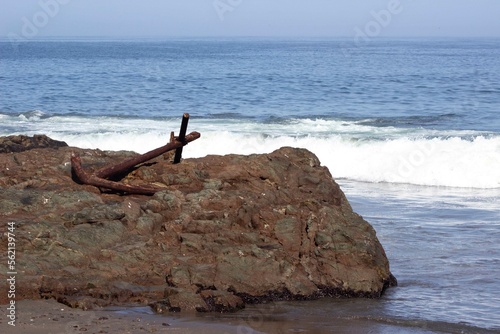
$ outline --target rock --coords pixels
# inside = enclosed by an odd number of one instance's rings
[[[157,312],[186,311],[215,312],[230,312],[243,308],[245,304],[281,300],[298,300],[325,297],[379,297],[386,288],[397,283],[389,269],[389,263],[372,227],[353,211],[343,193],[328,171],[310,151],[287,147],[268,154],[244,156],[238,155],[212,156],[196,159],[186,159],[175,165],[160,157],[128,174],[121,182],[132,184],[154,184],[167,188],[153,196],[121,195],[100,191],[95,187],[79,184],[73,180],[69,163],[72,152],[81,155],[84,167],[90,170],[130,157],[133,152],[107,152],[62,146],[58,148],[37,148],[0,155],[0,213],[1,251],[7,253],[6,233],[9,221],[15,223],[17,287],[16,298],[53,298],[73,307],[87,308],[131,302],[151,305]],[[3,261],[0,265],[1,275],[9,271]],[[0,303],[6,303],[7,294],[1,294]]]
[[[56,148],[68,146],[65,142],[54,140],[50,138],[45,135],[35,135],[32,137],[21,135],[16,135],[14,136],[0,137],[0,153],[20,152],[37,148]]]

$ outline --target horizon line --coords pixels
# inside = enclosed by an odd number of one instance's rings
[[[297,39],[355,39],[357,36],[337,35],[48,35],[29,38],[20,36],[15,42],[26,42],[49,39],[122,39],[131,39],[135,40],[140,39],[217,39],[286,39],[292,40]],[[476,35],[465,36],[449,35],[402,35],[400,36],[380,36],[370,37],[368,42],[379,40],[404,39],[500,39],[500,36]],[[7,35],[0,35],[0,40],[12,40],[14,37]]]

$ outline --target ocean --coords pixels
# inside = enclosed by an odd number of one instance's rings
[[[355,332],[388,333],[500,333],[500,39],[374,39],[370,41],[354,41],[350,39],[258,39],[254,38],[114,39],[56,38],[15,43],[0,39],[0,135],[25,134],[44,134],[74,146],[107,150],[131,150],[142,153],[168,143],[171,131],[178,132],[183,113],[190,113],[189,131],[199,131],[202,137],[184,148],[183,158],[200,157],[210,154],[240,154],[267,153],[283,146],[304,147],[315,153],[341,186],[354,209],[373,225],[391,263],[391,269],[400,286],[390,289],[380,300],[342,300],[328,299],[304,302],[282,302],[259,307],[253,306],[236,315],[200,315],[201,322],[244,323],[256,332],[347,333]]]

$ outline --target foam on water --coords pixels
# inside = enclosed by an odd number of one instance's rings
[[[210,154],[241,154],[268,153],[283,146],[299,147],[308,149],[317,155],[323,164],[329,168],[334,177],[369,182],[405,183],[430,186],[468,187],[475,188],[500,188],[500,136],[485,133],[468,131],[440,131],[417,128],[381,127],[364,125],[359,121],[294,119],[266,122],[256,122],[251,120],[229,119],[193,118],[189,130],[201,132],[203,136],[184,151],[184,157],[200,157]],[[3,117],[3,135],[8,135],[9,124],[19,132],[28,134],[43,133],[74,146],[107,150],[130,150],[142,153],[167,143],[171,129],[178,131],[179,119],[145,119],[108,117],[90,118],[75,116],[47,116],[38,111],[24,115]]]

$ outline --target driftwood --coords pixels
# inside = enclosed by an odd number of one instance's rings
[[[123,161],[119,163],[107,166],[91,173],[84,170],[81,164],[81,158],[73,153],[71,160],[73,173],[81,183],[98,187],[131,194],[136,194],[151,195],[162,189],[157,187],[129,185],[109,180],[108,178],[119,175],[123,175],[127,173],[134,167],[144,163],[174,149],[176,150],[175,154],[174,163],[180,163],[182,152],[182,147],[202,136],[197,132],[192,132],[186,136],[187,125],[189,118],[189,114],[184,114],[182,122],[179,136],[176,137],[171,134],[170,142],[163,146],[148,152]]]

